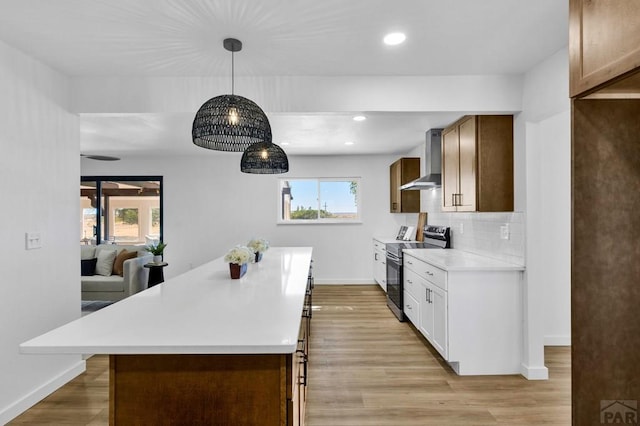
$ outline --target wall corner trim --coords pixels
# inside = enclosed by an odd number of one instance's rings
[[[545,335],[544,338],[544,346],[571,346],[571,335]]]
[[[549,375],[548,368],[544,366],[535,367],[526,365],[521,363],[521,375],[525,377],[528,380],[549,380]]]

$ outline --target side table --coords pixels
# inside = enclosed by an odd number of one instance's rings
[[[149,268],[148,288],[152,287],[163,282],[164,282],[163,268],[169,265],[165,262],[155,263],[151,262],[144,265],[145,268]]]

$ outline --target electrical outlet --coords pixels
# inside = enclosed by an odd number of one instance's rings
[[[509,240],[510,236],[510,233],[509,224],[506,224],[500,227],[500,238],[505,240]]]
[[[39,233],[32,233],[29,232],[25,233],[25,249],[28,250],[37,249],[42,247],[42,243],[41,234]]]

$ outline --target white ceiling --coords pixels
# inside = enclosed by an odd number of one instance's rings
[[[236,54],[236,76],[363,76],[521,74],[566,45],[568,28],[568,0],[163,0],[1,0],[0,5],[0,39],[70,76],[230,76],[230,54],[221,47],[221,40],[230,36],[243,40],[243,51]],[[371,113],[366,122],[353,122],[350,114],[325,112],[314,114],[281,113],[271,114],[268,110],[275,141],[291,143],[282,147],[290,154],[380,153],[403,152],[423,141],[424,131],[433,126],[441,126],[456,119],[451,114]],[[81,116],[81,152],[123,155],[154,149],[160,153],[193,153],[196,148],[185,143],[175,144],[176,139],[189,138],[193,114],[94,114]],[[393,48],[382,45],[381,39],[388,31],[404,31],[408,42]],[[345,141],[355,141],[354,145],[346,146]],[[217,94],[205,94],[204,99]]]

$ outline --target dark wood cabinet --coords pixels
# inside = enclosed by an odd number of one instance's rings
[[[596,424],[603,418],[611,423],[637,422],[636,404],[640,396],[640,326],[638,319],[640,262],[640,197],[637,191],[640,186],[640,62],[640,0],[570,0],[570,67],[572,106],[572,235],[571,256],[572,424],[577,425]],[[627,404],[629,413],[620,412]]]
[[[570,87],[571,97],[585,96],[597,91],[597,96],[608,97],[616,95],[621,96],[640,93],[640,24],[638,20],[640,13],[640,0],[570,0]]]
[[[415,190],[401,191],[399,187],[420,177],[420,157],[405,157],[399,159],[390,166],[390,213],[416,213],[420,212],[420,191]]]
[[[513,159],[513,115],[477,115],[475,116],[466,116],[446,128],[442,134],[442,211],[471,211],[486,212],[513,211],[514,206]]]

